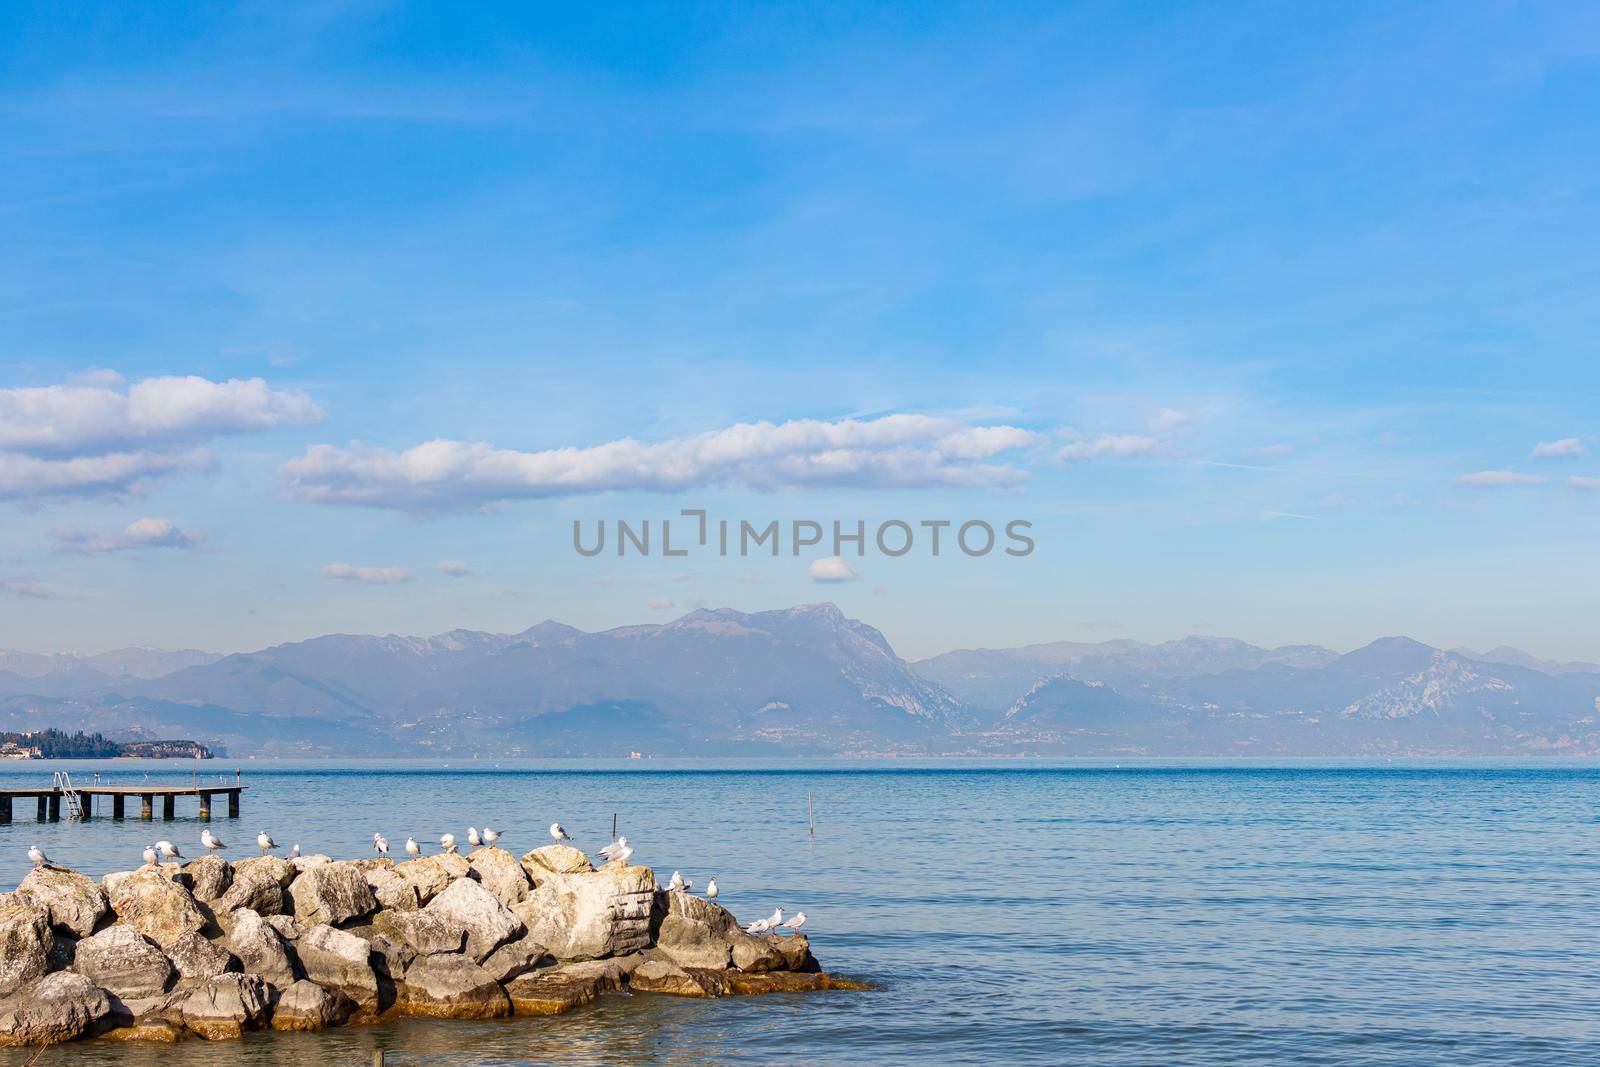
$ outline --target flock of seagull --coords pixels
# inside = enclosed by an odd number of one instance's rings
[[[746,933],[758,934],[788,930],[796,933],[806,922],[805,912],[798,912],[785,922],[781,908],[776,908],[771,916],[745,926]],[[161,840],[145,847],[141,856],[146,866],[155,867],[165,861],[186,859],[175,844],[168,840]],[[634,851],[624,836],[618,836],[615,841],[597,851],[610,862],[626,866]],[[469,845],[475,848],[493,844],[501,838],[500,833],[486,826],[481,829],[468,827],[466,838]],[[201,830],[200,844],[212,855],[229,848],[208,827]],[[694,888],[694,883],[685,879],[679,870],[674,870],[667,887],[669,892],[688,892]],[[54,866],[37,844],[29,848],[27,855],[37,871]],[[256,842],[262,854],[267,855],[281,848],[263,828],[258,834]],[[438,840],[444,853],[458,853],[457,840],[453,833],[445,833]],[[573,839],[559,823],[552,823],[548,832],[556,844]],[[380,854],[390,853],[390,843],[381,833],[373,833],[374,850]],[[408,836],[403,846],[406,853],[414,858],[422,855],[422,848],[413,836]],[[707,882],[704,896],[714,900],[720,895],[716,879],[713,875]],[[296,842],[286,854],[286,858],[293,859],[301,856],[300,845]]]

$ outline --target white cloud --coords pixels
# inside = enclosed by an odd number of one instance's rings
[[[1535,485],[1544,484],[1547,479],[1542,476],[1506,470],[1486,470],[1459,476],[1458,483],[1470,487],[1488,488]]]
[[[405,567],[358,567],[343,563],[335,563],[324,566],[322,573],[326,579],[363,584],[390,584],[412,581],[412,575]]]
[[[1571,476],[1566,481],[1567,486],[1577,489],[1587,491],[1600,491],[1600,477],[1580,476]]]
[[[53,591],[34,580],[10,578],[12,579],[0,579],[0,592],[26,598],[48,600],[59,599],[59,594]]]
[[[78,553],[83,554],[123,552],[140,548],[163,548],[190,549],[199,546],[202,539],[197,535],[182,530],[169,518],[143,517],[135,520],[118,533],[101,534],[70,528],[57,529],[51,532],[54,551],[61,553]]]
[[[1159,432],[1169,432],[1192,423],[1192,418],[1188,413],[1168,408],[1164,408],[1149,420],[1151,428]]]
[[[839,555],[819,559],[811,563],[808,569],[809,576],[813,582],[823,584],[833,584],[859,580],[859,576]]]
[[[452,560],[438,562],[437,568],[440,572],[450,577],[459,578],[474,576],[475,572],[471,566],[465,562]]]
[[[892,415],[879,418],[750,423],[650,444],[626,438],[587,448],[569,447],[532,452],[498,449],[484,443],[437,439],[400,452],[358,444],[345,448],[317,444],[282,468],[293,492],[303,499],[419,512],[469,510],[512,499],[587,494],[618,490],[670,492],[709,487],[772,490],[816,486],[882,488],[941,486],[1013,486],[1026,479],[1026,472],[998,458],[1040,444],[1038,433],[1009,426],[968,426],[949,419],[920,415]]]
[[[0,498],[38,500],[135,491],[155,477],[208,467],[215,461],[201,445],[218,437],[319,421],[322,411],[302,393],[271,390],[262,379],[214,381],[195,376],[150,378],[130,384],[112,372],[96,372],[61,385],[0,390]]]
[[[1580,457],[1587,453],[1581,440],[1577,437],[1568,437],[1552,441],[1538,443],[1531,453],[1531,458],[1540,459]]]
[[[659,611],[672,609],[675,605],[673,599],[669,597],[658,596],[649,598],[647,602],[647,607],[651,610]]]
[[[1072,461],[1087,460],[1107,457],[1118,458],[1131,458],[1164,455],[1171,451],[1166,443],[1150,436],[1102,434],[1092,440],[1084,439],[1070,442],[1058,450],[1057,455],[1061,460]]]

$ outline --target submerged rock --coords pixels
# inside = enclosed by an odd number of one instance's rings
[[[85,976],[72,972],[59,972],[42,978],[23,993],[13,995],[0,1004],[0,1044],[41,1045],[60,1043],[82,1036],[111,1014],[112,1006],[107,994]]]
[[[89,937],[109,909],[105,894],[94,880],[78,872],[63,868],[52,867],[32,870],[18,887],[17,894],[30,900],[46,911],[53,926],[59,930],[80,938]]]
[[[131,927],[114,925],[78,943],[71,969],[121,999],[148,998],[163,994],[173,977],[173,969],[166,955],[153,943]]]
[[[480,1019],[497,1018],[511,1014],[512,1006],[506,992],[489,972],[461,955],[433,955],[418,958],[406,972],[403,1005],[408,1014],[445,1018]]]
[[[272,1012],[271,1029],[283,1031],[314,1031],[344,1024],[356,1008],[353,1002],[336,992],[331,992],[308,980],[299,980],[282,989]]]
[[[260,1028],[268,1016],[268,985],[260,976],[226,973],[175,991],[158,1011],[163,1018],[209,1040],[216,1040],[240,1037],[245,1031]]]

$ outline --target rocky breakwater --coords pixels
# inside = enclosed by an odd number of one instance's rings
[[[517,857],[495,846],[406,860],[257,857],[231,864],[217,856],[111,874],[99,881],[62,867],[35,869],[14,892],[0,895],[0,1044],[51,1044],[90,1036],[168,1042],[192,1036],[223,1040],[253,1029],[308,1030],[406,1015],[475,1019],[558,1014],[622,990],[697,997],[866,987],[822,972],[804,935],[751,935],[713,901],[658,887],[651,868],[612,863],[595,870],[584,852],[554,844]]]

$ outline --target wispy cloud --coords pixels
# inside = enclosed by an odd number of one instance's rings
[[[652,597],[647,600],[647,606],[650,610],[657,611],[669,610],[676,606],[673,598],[661,596]]]
[[[114,533],[94,533],[74,528],[61,528],[51,531],[54,552],[78,554],[117,553],[143,548],[193,549],[201,545],[202,539],[199,535],[182,530],[170,518],[142,517],[127,525],[122,531]]]
[[[1169,408],[1164,408],[1149,420],[1151,428],[1156,431],[1166,433],[1190,424],[1193,420],[1192,416],[1187,413]]]
[[[1489,488],[1527,486],[1544,484],[1547,480],[1544,476],[1507,470],[1486,470],[1462,475],[1457,480],[1460,485],[1481,488]]]
[[[1094,438],[1071,441],[1056,452],[1058,458],[1071,462],[1103,458],[1133,458],[1165,455],[1170,452],[1170,446],[1165,442],[1151,436],[1102,434]]]
[[[1586,450],[1580,438],[1576,437],[1568,437],[1547,442],[1539,442],[1531,452],[1531,457],[1535,459],[1544,459],[1580,457],[1586,454]]]
[[[809,576],[814,583],[825,584],[835,584],[859,580],[860,576],[839,555],[819,559],[811,563],[808,569]]]
[[[474,569],[468,564],[462,561],[452,560],[438,562],[437,568],[440,572],[449,577],[456,578],[470,577],[474,575]]]
[[[30,579],[7,578],[0,580],[0,592],[29,599],[50,600],[59,599],[61,595],[38,582]]]
[[[626,438],[587,448],[570,447],[531,452],[497,449],[488,444],[438,439],[400,452],[358,444],[343,448],[318,444],[282,468],[293,494],[305,500],[422,512],[473,510],[512,499],[578,495],[624,490],[670,492],[709,487],[766,490],[809,487],[911,488],[937,486],[1013,486],[1026,479],[1026,471],[1000,458],[1041,444],[1037,432],[1010,426],[970,426],[940,417],[906,414],[865,420],[758,422],[652,443]]]
[[[1585,491],[1595,491],[1600,492],[1600,477],[1584,476],[1570,476],[1565,483],[1570,487]]]
[[[412,581],[411,573],[405,567],[359,567],[344,563],[333,563],[325,566],[322,571],[323,577],[331,580],[361,584],[390,584]]]

